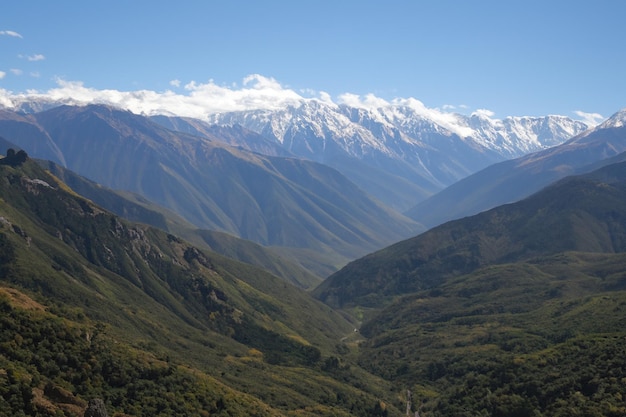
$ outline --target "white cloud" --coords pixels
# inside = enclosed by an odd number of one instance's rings
[[[363,99],[360,95],[349,93],[344,93],[338,97],[338,102],[341,104],[347,105],[352,107],[368,109],[373,109],[387,107],[391,104],[389,102],[372,94],[367,94]]]
[[[331,95],[329,93],[322,91],[320,92],[319,93],[319,99],[323,102],[329,104],[335,104],[332,99]]]
[[[13,74],[18,76],[22,75],[23,71],[20,69],[13,68],[13,69],[8,70]]]
[[[455,111],[460,109],[461,110],[468,110],[469,108],[469,106],[464,104],[455,105],[451,104],[445,104],[442,106],[442,110],[447,111]]]
[[[126,91],[112,90],[100,90],[87,87],[81,82],[56,79],[57,87],[44,91],[29,91],[25,93],[11,95],[7,98],[16,103],[30,99],[42,99],[77,104],[88,104],[93,103],[106,104],[126,109],[139,114],[172,114],[203,119],[211,113],[260,109],[276,109],[299,104],[304,98],[292,90],[284,87],[274,79],[255,74],[244,78],[242,86],[219,86],[211,80],[205,83],[190,82],[184,86],[185,92],[181,93],[170,91],[159,92],[147,90]]]
[[[394,106],[408,107],[417,114],[425,118],[433,121],[450,131],[462,137],[467,137],[473,135],[473,130],[462,123],[457,114],[426,107],[422,102],[414,98],[398,98],[391,101]]]
[[[81,82],[56,79],[57,86],[46,91],[29,91],[16,94],[0,89],[0,103],[14,103],[6,107],[15,107],[21,102],[31,99],[39,99],[79,105],[96,103],[110,105],[129,110],[135,113],[148,115],[165,114],[206,119],[210,114],[234,111],[259,110],[277,110],[291,105],[298,106],[304,101],[315,100],[333,105],[345,104],[350,106],[372,110],[379,109],[394,117],[405,117],[408,111],[430,120],[463,137],[471,136],[473,132],[461,116],[448,110],[468,107],[463,105],[445,105],[443,109],[429,108],[416,98],[396,98],[389,101],[371,94],[362,96],[349,93],[342,94],[334,100],[327,92],[316,92],[312,90],[300,91],[308,97],[282,85],[274,79],[257,74],[253,74],[244,78],[240,84],[236,83],[219,85],[212,80],[203,83],[192,81],[184,85],[177,79],[169,81],[172,87],[183,87],[178,90],[155,91],[147,90],[123,91],[110,89],[102,90],[87,87]],[[603,119],[601,115],[577,111],[576,114],[588,123]],[[471,114],[494,120],[494,112],[486,109],[478,109]],[[12,73],[19,75],[22,70],[12,69]],[[35,72],[30,76],[39,76]]]
[[[6,76],[6,72],[2,71],[0,71],[0,79],[2,79]]]
[[[573,112],[580,118],[580,120],[590,126],[595,126],[601,123],[605,118],[605,117],[600,114],[596,113],[589,113],[578,110]]]
[[[372,94],[368,94],[363,97],[350,93],[346,93],[339,96],[338,100],[340,104],[344,104],[353,107],[362,108],[371,110],[378,109],[384,109],[394,111],[398,108],[406,108],[418,115],[424,118],[431,120],[462,137],[470,136],[473,132],[471,128],[463,125],[456,114],[426,107],[422,102],[414,98],[395,98],[389,102]]]
[[[110,90],[99,90],[87,87],[82,82],[57,80],[57,87],[44,92],[32,91],[8,97],[15,103],[29,99],[42,99],[74,104],[88,104],[93,103],[106,104],[129,110],[135,113],[151,115],[158,114],[168,114],[205,119],[211,114],[224,112],[263,109],[275,110],[291,105],[297,106],[307,100],[318,100],[330,104],[335,104],[329,94],[325,92],[315,93],[313,98],[305,98],[291,89],[283,86],[274,79],[254,74],[244,78],[240,86],[235,84],[227,86],[217,85],[212,79],[205,83],[191,82],[184,85],[184,94],[172,91],[159,92],[147,90],[128,91]],[[420,101],[413,98],[399,98],[389,101],[371,94],[363,96],[347,93],[338,97],[337,103],[365,109],[384,109],[395,113],[398,107],[406,108],[464,137],[471,134],[471,129],[461,124],[456,114],[428,108]]]
[[[27,58],[28,61],[40,61],[45,60],[45,56],[42,54],[37,54],[29,56]]]
[[[473,112],[472,111],[472,116],[477,116],[485,118],[492,118],[496,115],[495,114],[493,111],[486,109],[478,109]]]
[[[14,31],[8,30],[2,30],[4,31],[0,31],[0,35],[10,36],[13,37],[22,38],[24,37],[20,34]]]

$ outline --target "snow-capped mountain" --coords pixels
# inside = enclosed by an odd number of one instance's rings
[[[472,215],[501,205],[518,201],[567,176],[587,173],[609,164],[626,161],[626,109],[623,109],[599,125],[582,133],[559,145],[489,166],[459,181],[427,199],[405,213],[410,217],[417,219],[428,227],[433,227],[448,221]]]
[[[183,129],[203,137],[209,124],[232,126],[239,125],[264,137],[262,149],[271,149],[274,142],[273,155],[280,146],[289,155],[326,164],[337,169],[370,194],[397,210],[404,211],[447,186],[492,164],[557,145],[589,128],[585,123],[562,116],[494,118],[489,111],[478,111],[468,116],[428,108],[416,99],[396,99],[390,102],[380,101],[374,106],[366,101],[343,100],[341,105],[325,99],[303,98],[267,108],[219,113],[202,113],[202,127],[186,118],[184,123],[174,120],[185,114],[174,107],[155,107],[143,102],[140,96],[134,97],[121,108],[152,116],[161,115],[161,120],[154,120],[170,129]],[[54,106],[54,98],[24,96],[0,104],[16,111],[35,113]],[[229,144],[239,143],[243,148],[262,153],[258,145],[248,141],[258,141],[259,136],[242,133],[242,137],[225,140]],[[70,98],[58,99],[59,105]],[[98,102],[103,97],[86,100]]]
[[[626,124],[626,108],[620,110],[598,126],[597,129],[601,129],[618,128],[624,127]]]
[[[469,116],[429,109],[417,100],[407,99],[379,107],[354,107],[315,100],[306,100],[279,110],[255,110],[214,114],[207,117],[209,123],[223,125],[240,125],[277,142],[294,155],[330,165],[342,172],[363,188],[388,204],[401,210],[437,191],[491,164],[557,145],[589,128],[587,124],[563,116],[491,118],[489,112],[477,112]]]

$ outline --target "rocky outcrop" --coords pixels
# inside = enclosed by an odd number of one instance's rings
[[[105,405],[103,399],[96,398],[89,401],[87,408],[84,414],[84,417],[108,417]]]

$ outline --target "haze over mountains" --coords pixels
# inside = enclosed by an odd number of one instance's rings
[[[512,118],[497,123],[479,114],[436,121],[413,108],[386,112],[311,103],[279,111],[224,114],[219,127],[200,120],[167,116],[148,117],[103,105],[54,107],[38,113],[0,112],[0,133],[6,145],[24,147],[30,155],[56,162],[20,163],[13,152],[1,162],[0,270],[5,288],[0,288],[0,306],[7,314],[0,337],[0,377],[17,388],[0,392],[6,404],[18,404],[14,392],[36,393],[19,397],[26,408],[51,403],[49,416],[98,394],[113,410],[129,415],[154,415],[160,407],[171,413],[250,415],[279,415],[402,416],[408,387],[417,400],[409,409],[429,415],[551,416],[558,414],[623,416],[624,328],[626,249],[626,185],[624,111],[592,129],[562,117]],[[167,231],[126,223],[76,193],[98,200],[111,209]],[[416,209],[438,201],[439,205],[410,219],[397,210],[421,199]],[[197,248],[179,237],[183,235],[246,264]],[[29,364],[29,349],[42,358],[61,358],[57,370],[47,360]],[[311,287],[347,262],[370,252],[334,273],[309,293],[293,287]],[[97,355],[85,335],[100,329]],[[188,396],[157,394],[164,385],[174,392],[185,386]],[[72,351],[79,362],[65,361],[55,351]],[[55,322],[48,344],[34,343]],[[39,303],[50,307],[29,314],[24,308]],[[456,220],[425,230],[447,216]],[[443,190],[447,180],[470,175]],[[97,371],[84,374],[85,360]],[[519,158],[478,168],[520,154]],[[104,189],[79,174],[113,189]]]
[[[559,179],[572,174],[590,171],[605,164],[617,162],[620,154],[626,151],[625,132],[626,111],[621,110],[601,124],[572,138],[561,145],[493,165],[463,179],[417,205],[406,212],[409,216],[422,222],[429,227],[454,219],[473,214],[502,204],[514,202],[523,198]]]
[[[32,149],[31,156],[52,160],[110,188],[135,192],[156,203],[172,210],[200,228],[222,231],[269,246],[283,248],[307,267],[322,275],[329,273],[350,259],[420,231],[418,224],[374,200],[336,171],[324,165],[299,159],[267,156],[232,147],[210,137],[200,137],[170,131],[142,116],[104,106],[71,107],[63,106],[27,116],[5,111],[1,116],[0,133],[22,148]],[[34,139],[40,146],[30,145]]]
[[[450,276],[462,275],[489,265],[511,263],[571,251],[580,252],[619,253],[626,252],[626,222],[623,216],[626,211],[624,188],[626,181],[626,163],[621,162],[579,177],[568,177],[518,202],[500,206],[473,216],[445,223],[411,239],[403,241],[355,261],[327,279],[315,291],[318,297],[332,304],[355,303],[363,305],[371,292],[377,295],[374,305],[380,306],[385,304],[384,295],[400,295],[438,286]],[[368,271],[369,279],[364,277],[364,271]]]
[[[201,120],[168,116],[145,117],[106,106],[54,106],[50,103],[27,102],[18,107],[25,110],[48,109],[33,113],[1,112],[0,134],[38,158],[51,160],[107,187],[134,192],[177,213],[196,227],[230,233],[279,250],[322,278],[354,258],[424,230],[419,221],[412,221],[398,212],[426,198],[451,183],[495,161],[560,142],[586,128],[585,124],[563,117],[491,119],[478,113],[470,117],[428,111],[415,101],[376,110],[334,105],[315,100],[306,100],[297,105],[274,111],[258,111],[213,115],[213,124]]]
[[[120,104],[138,113],[155,116],[155,120],[170,129],[198,135],[206,135],[219,138],[230,144],[268,155],[285,156],[289,155],[323,163],[337,169],[364,190],[384,203],[399,211],[404,211],[441,189],[491,164],[556,145],[587,129],[590,125],[562,116],[493,118],[489,111],[478,111],[468,116],[428,108],[416,99],[398,99],[392,102],[347,101],[352,104],[339,104],[317,99],[292,98],[277,104],[270,109],[264,109],[219,113],[201,112],[201,118],[178,117],[176,106],[162,107],[138,96],[128,98]],[[17,112],[37,113],[68,102],[81,104],[102,102],[96,96],[91,101],[69,100],[56,101],[44,98],[15,97],[6,105]],[[260,135],[255,137],[243,132],[215,134],[215,124],[226,126],[241,126]]]
[[[374,108],[354,107],[319,101],[304,101],[280,110],[260,110],[213,114],[208,116],[207,123],[231,126],[240,125],[274,141],[286,150],[299,157],[327,164],[337,169],[366,191],[397,210],[405,210],[437,191],[480,169],[497,162],[556,145],[589,128],[585,123],[560,116],[532,117],[509,117],[503,120],[492,119],[485,113],[476,113],[469,116],[429,110],[416,100],[406,100],[400,103]]]

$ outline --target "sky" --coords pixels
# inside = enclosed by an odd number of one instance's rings
[[[414,97],[426,106],[444,112],[470,113],[481,110],[497,118],[557,114],[588,120],[601,120],[626,107],[626,24],[626,1],[618,0],[497,0],[280,0],[199,0],[195,1],[121,0],[6,0],[0,10],[0,101],[27,95],[108,101],[134,109],[188,111],[190,116],[222,111],[279,106],[302,97],[369,105]]]

